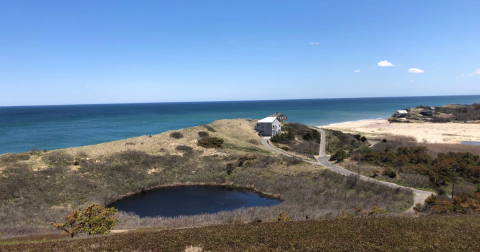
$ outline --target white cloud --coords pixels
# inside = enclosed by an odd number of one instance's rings
[[[423,70],[416,68],[412,68],[408,69],[408,72],[411,73],[424,73],[424,70]]]
[[[480,68],[478,69],[477,69],[472,73],[466,75],[471,76],[475,75],[480,74]]]
[[[389,67],[396,66],[391,63],[385,60],[386,61],[382,61],[378,63],[378,66],[381,67]]]
[[[321,43],[319,42],[310,42],[310,45],[318,45]]]
[[[353,72],[357,73],[361,71],[360,70],[356,70]]]

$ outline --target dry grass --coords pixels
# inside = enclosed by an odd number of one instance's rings
[[[34,244],[23,244],[0,246],[0,251],[185,251],[186,247],[194,251],[228,251],[477,251],[480,246],[480,215],[472,215],[460,216],[429,216],[416,218],[398,217],[374,217],[352,218],[318,221],[279,222],[226,225],[180,230],[146,230],[85,239],[76,239],[60,241],[51,241]]]
[[[427,147],[432,157],[436,157],[439,153],[460,152],[469,152],[475,155],[480,155],[480,146],[476,145],[454,144],[442,144],[440,143],[436,144],[432,143],[427,143],[429,144],[418,144],[418,145]],[[480,126],[479,129],[480,131]]]
[[[409,171],[402,173],[399,172],[399,169],[395,168],[397,174],[396,178],[391,178],[381,173],[386,168],[366,163],[368,162],[360,162],[360,175],[366,176],[374,178],[373,176],[375,174],[374,170],[378,172],[378,177],[374,177],[377,179],[394,183],[410,187],[432,190],[432,192],[434,188],[429,179],[428,176],[425,176],[413,171]],[[357,160],[352,160],[348,159],[338,165],[344,168],[353,172],[358,173],[359,164]]]
[[[244,119],[217,121],[207,126],[216,131],[209,130],[210,136],[225,139],[224,147],[220,149],[207,149],[197,146],[198,132],[205,130],[205,126],[201,126],[178,130],[184,137],[180,139],[171,138],[169,132],[151,136],[145,136],[88,146],[45,152],[32,152],[24,154],[14,163],[1,162],[0,181],[0,230],[3,234],[24,235],[50,231],[49,221],[59,221],[73,209],[82,208],[92,203],[106,204],[117,198],[153,188],[169,185],[210,184],[225,184],[253,188],[273,195],[282,193],[282,199],[288,199],[279,206],[269,209],[255,208],[214,215],[179,218],[166,221],[161,219],[145,219],[132,216],[124,216],[124,222],[119,227],[146,226],[157,225],[170,227],[187,226],[198,226],[211,224],[232,223],[235,218],[249,222],[254,214],[268,219],[281,210],[291,214],[294,219],[306,218],[304,212],[313,218],[322,218],[330,213],[360,205],[371,206],[386,198],[380,205],[393,211],[403,211],[411,202],[411,195],[407,192],[390,191],[384,188],[365,184],[354,185],[355,193],[351,192],[352,186],[348,179],[315,165],[286,158],[271,151],[258,143],[259,138],[252,125]],[[318,173],[328,178],[318,178],[319,182],[312,188],[300,192],[303,185],[308,185]],[[235,164],[233,171],[229,175],[226,168],[230,164]],[[370,195],[366,201],[354,194],[366,195]],[[306,177],[299,174],[311,172],[315,174]],[[240,160],[244,160],[240,167]]]
[[[386,139],[388,141],[396,141],[413,142],[417,142],[417,140],[415,137],[411,136],[398,135],[390,134],[378,134],[380,135],[375,135],[370,137],[369,140],[376,140],[381,141],[384,139]]]

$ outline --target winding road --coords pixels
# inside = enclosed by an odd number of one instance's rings
[[[328,161],[330,157],[326,155],[325,148],[326,143],[325,142],[326,136],[325,131],[317,128],[321,135],[320,154],[316,162],[311,161],[307,160],[302,160],[309,163],[323,166],[343,175],[348,176],[352,175],[357,176],[357,174],[333,164]],[[393,188],[398,188],[410,190],[414,193],[414,204],[405,212],[409,213],[413,213],[413,207],[417,203],[423,204],[426,198],[432,194],[432,192],[425,191],[413,188],[401,186],[393,183],[378,180],[363,176],[359,176],[361,180],[370,182]],[[262,144],[271,150],[286,156],[295,157],[274,147],[269,144],[268,139],[270,138],[262,138],[261,141]]]

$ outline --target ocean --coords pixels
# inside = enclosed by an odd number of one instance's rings
[[[474,96],[444,96],[410,97],[365,98],[319,99],[291,100],[251,101],[199,102],[167,103],[123,104],[42,106],[22,106],[0,107],[0,154],[15,152],[24,152],[36,148],[48,150],[89,145],[144,135],[158,134],[166,131],[207,124],[220,119],[251,118],[262,118],[277,112],[285,114],[290,122],[298,122],[315,126],[361,120],[387,118],[397,110],[420,105],[439,106],[453,103],[462,104],[480,103],[480,95]]]

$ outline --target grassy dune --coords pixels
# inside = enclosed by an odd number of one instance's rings
[[[158,135],[144,136],[95,145],[44,152],[32,152],[17,154],[0,155],[0,239],[14,236],[54,232],[48,223],[61,221],[63,217],[74,209],[83,208],[93,203],[107,204],[121,197],[159,187],[177,185],[208,184],[251,188],[268,195],[280,198],[283,203],[270,207],[257,207],[217,213],[173,218],[143,218],[122,212],[118,213],[119,223],[116,229],[149,228],[183,228],[235,223],[247,223],[257,219],[266,220],[276,218],[282,210],[294,220],[334,218],[341,211],[351,211],[356,207],[367,209],[377,206],[387,209],[391,213],[399,213],[410,207],[413,202],[411,192],[388,188],[344,177],[318,166],[277,155],[261,145],[253,125],[244,119],[215,121],[213,124],[166,132]],[[197,146],[197,140],[207,135],[224,139],[223,148],[209,149]]]

